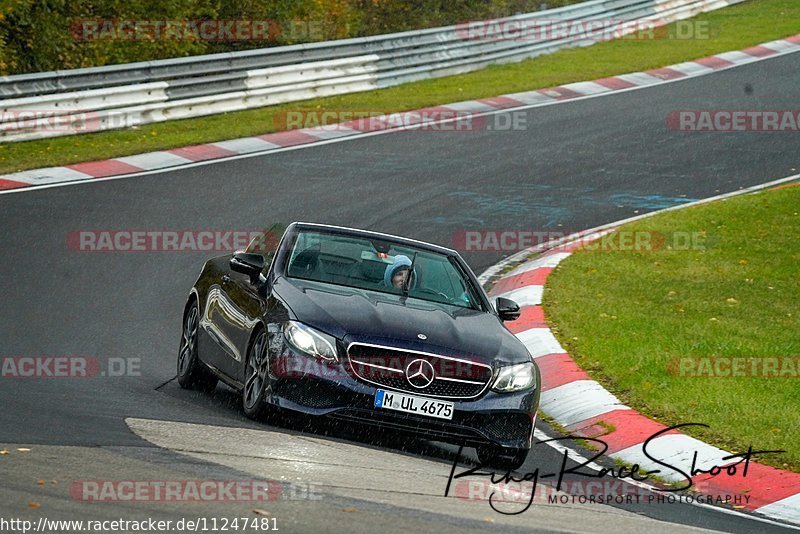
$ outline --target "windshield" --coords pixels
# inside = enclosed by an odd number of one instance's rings
[[[292,248],[287,269],[287,277],[335,284],[348,287],[371,290],[404,297],[404,284],[411,298],[466,308],[481,309],[480,301],[473,286],[452,257],[445,255],[385,240],[376,240],[367,238],[307,231],[299,233]]]

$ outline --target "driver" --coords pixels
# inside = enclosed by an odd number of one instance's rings
[[[387,266],[384,276],[384,285],[387,287],[392,287],[401,289],[411,273],[411,268],[412,262],[406,255],[399,255],[395,257],[393,264]],[[412,286],[416,281],[416,272],[412,282]]]

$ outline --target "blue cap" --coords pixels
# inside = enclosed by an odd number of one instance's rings
[[[388,287],[392,287],[392,278],[396,270],[402,267],[411,267],[412,262],[407,256],[403,255],[399,255],[395,257],[393,264],[387,266],[384,276],[384,285]]]

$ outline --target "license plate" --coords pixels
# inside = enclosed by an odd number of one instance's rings
[[[400,393],[392,391],[377,390],[375,398],[375,407],[410,413],[443,419],[451,420],[453,416],[453,403]]]

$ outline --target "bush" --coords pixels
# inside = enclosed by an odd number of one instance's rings
[[[6,0],[0,8],[0,75],[37,72],[141,61],[371,35],[453,24],[467,20],[491,18],[538,10],[544,5],[541,0],[201,0],[89,0],[82,2],[71,0]],[[138,21],[252,20],[270,21],[268,38],[257,41],[210,41],[199,39],[112,39],[113,33],[102,34],[102,39],[85,39],[81,23],[99,20]],[[549,0],[546,7],[556,7],[579,0]]]

